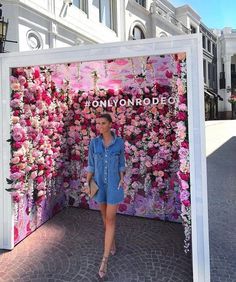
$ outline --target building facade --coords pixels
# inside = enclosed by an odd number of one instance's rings
[[[205,116],[206,120],[213,119],[218,119],[218,104],[223,100],[218,93],[217,76],[217,37],[208,27],[201,23],[200,26],[200,32],[202,35],[203,60],[204,87],[205,103]]]
[[[220,95],[224,98],[224,103],[219,104],[219,111],[221,115],[220,118],[235,119],[236,117],[236,57],[236,29],[229,28],[225,28],[222,30],[215,30],[215,33],[218,34],[218,58],[217,62],[218,76],[218,87]],[[229,103],[230,97],[235,103]]]
[[[4,17],[9,19],[9,23],[8,39],[17,40],[18,44],[6,44],[7,51],[23,51],[71,46],[85,44],[103,43],[139,39],[161,37],[201,32],[203,37],[203,58],[205,90],[206,119],[214,119],[218,118],[218,108],[222,113],[228,111],[230,106],[224,97],[224,102],[220,101],[218,96],[219,82],[217,82],[217,74],[222,76],[224,72],[227,83],[227,89],[231,89],[231,80],[230,65],[229,61],[235,62],[232,51],[227,51],[227,55],[222,55],[228,45],[227,36],[225,33],[221,35],[219,40],[215,34],[201,22],[201,18],[190,6],[186,5],[180,7],[176,7],[166,0],[51,0],[2,0]],[[229,96],[227,90],[220,90],[221,96]],[[221,48],[216,48],[219,42]],[[225,60],[225,63],[219,62],[219,60]],[[225,70],[221,69],[225,66]]]

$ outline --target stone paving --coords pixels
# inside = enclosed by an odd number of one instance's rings
[[[0,281],[41,282],[68,281],[81,282],[100,281],[97,273],[102,254],[103,238],[103,229],[102,222],[99,212],[74,208],[65,209],[16,246],[13,251],[0,251]],[[183,251],[183,228],[181,224],[165,222],[135,217],[117,215],[117,234],[116,238],[118,250],[116,255],[109,259],[109,269],[105,281],[135,282],[140,281],[192,282],[192,269],[191,254],[186,256]],[[211,282],[236,282],[236,165],[236,139],[235,135],[236,129],[236,121],[216,121],[206,123],[208,188],[210,255],[211,261]]]
[[[207,167],[208,187],[209,219],[210,261],[211,259],[211,282],[236,282],[236,120],[232,120],[230,121],[223,121],[207,122],[206,130],[207,148]]]
[[[47,222],[32,234],[16,246],[12,251],[3,253],[0,257],[0,281],[44,282],[63,281],[87,282],[100,280],[97,273],[102,255],[103,237],[103,227],[101,218],[98,211],[87,210],[70,207],[65,209]],[[192,282],[192,274],[191,255],[185,255],[183,251],[183,229],[181,224],[165,222],[155,220],[121,215],[117,215],[117,230],[116,234],[117,248],[117,253],[109,258],[109,270],[105,281],[117,281],[124,282],[144,281]]]

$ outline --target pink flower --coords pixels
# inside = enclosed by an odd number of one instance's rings
[[[13,201],[13,202],[18,203],[19,202],[21,198],[19,194],[17,192],[13,192],[11,193]]]
[[[18,108],[20,107],[21,101],[18,99],[13,99],[15,100],[11,100],[10,105],[13,109]]]
[[[181,202],[185,205],[183,206],[189,207],[191,204],[189,200],[184,200]]]
[[[13,139],[17,142],[21,142],[25,141],[25,132],[23,128],[19,125],[17,124],[13,129],[13,134],[12,132]]]
[[[16,180],[20,178],[21,178],[22,174],[21,172],[15,172],[14,174],[13,172],[10,176],[10,177],[12,180]]]
[[[187,108],[186,104],[182,103],[178,106],[180,111],[187,111]]]
[[[33,171],[30,176],[31,179],[35,179],[37,176],[37,171]]]
[[[189,189],[189,185],[188,182],[187,182],[183,180],[181,180],[181,186],[183,190],[188,190]]]
[[[36,181],[38,182],[36,183],[41,183],[45,180],[44,179],[42,176],[38,176],[40,177],[37,177]]]
[[[183,201],[188,200],[190,195],[190,193],[186,190],[182,190],[180,193],[180,200]]]
[[[13,91],[17,91],[20,90],[20,83],[16,82],[15,82],[11,84],[11,88]]]
[[[14,164],[18,164],[20,162],[20,158],[19,157],[15,157],[11,159],[11,163]]]

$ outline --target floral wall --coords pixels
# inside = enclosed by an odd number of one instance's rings
[[[15,209],[15,244],[67,205],[86,208],[97,209],[97,204],[79,192],[85,182],[89,141],[98,134],[96,127],[96,119],[101,112],[109,112],[114,119],[113,130],[125,140],[125,152],[127,171],[125,177],[125,201],[119,205],[119,213],[179,222],[183,222],[185,229],[185,250],[189,248],[191,226],[190,221],[189,158],[187,127],[186,66],[184,53],[167,55],[117,59],[113,60],[74,63],[13,69],[11,79],[12,97],[11,102],[12,116],[11,137],[10,142],[12,150],[11,175],[8,181]]]

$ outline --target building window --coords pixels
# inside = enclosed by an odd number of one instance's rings
[[[216,44],[213,43],[212,46],[212,52],[215,57],[217,54],[216,48]]]
[[[83,11],[88,14],[88,7],[87,2],[88,4],[87,0],[73,0],[73,5],[77,7]]]
[[[217,72],[216,65],[214,64],[212,64],[212,72],[213,78],[212,76],[213,84],[213,89],[217,89]]]
[[[204,79],[204,83],[206,83],[206,61],[207,60],[203,59],[203,69]]]
[[[138,4],[146,8],[146,0],[135,0]]]
[[[136,26],[134,26],[132,34],[133,38],[133,40],[143,39],[145,38],[144,33],[140,27]]]
[[[236,72],[236,68],[235,64],[231,64],[231,73],[235,73]]]
[[[212,65],[209,61],[208,63],[208,84],[210,88],[213,88],[213,80],[212,69]]]
[[[195,33],[196,33],[197,30],[196,27],[195,27],[192,25],[190,25],[190,29],[192,34]]]
[[[208,39],[207,44],[207,48],[208,52],[211,52],[211,43],[210,39]]]
[[[108,27],[113,30],[116,30],[116,1],[112,0],[99,0],[99,16],[100,22],[107,26]]]
[[[205,50],[206,48],[206,38],[204,34],[202,37],[202,45]]]

